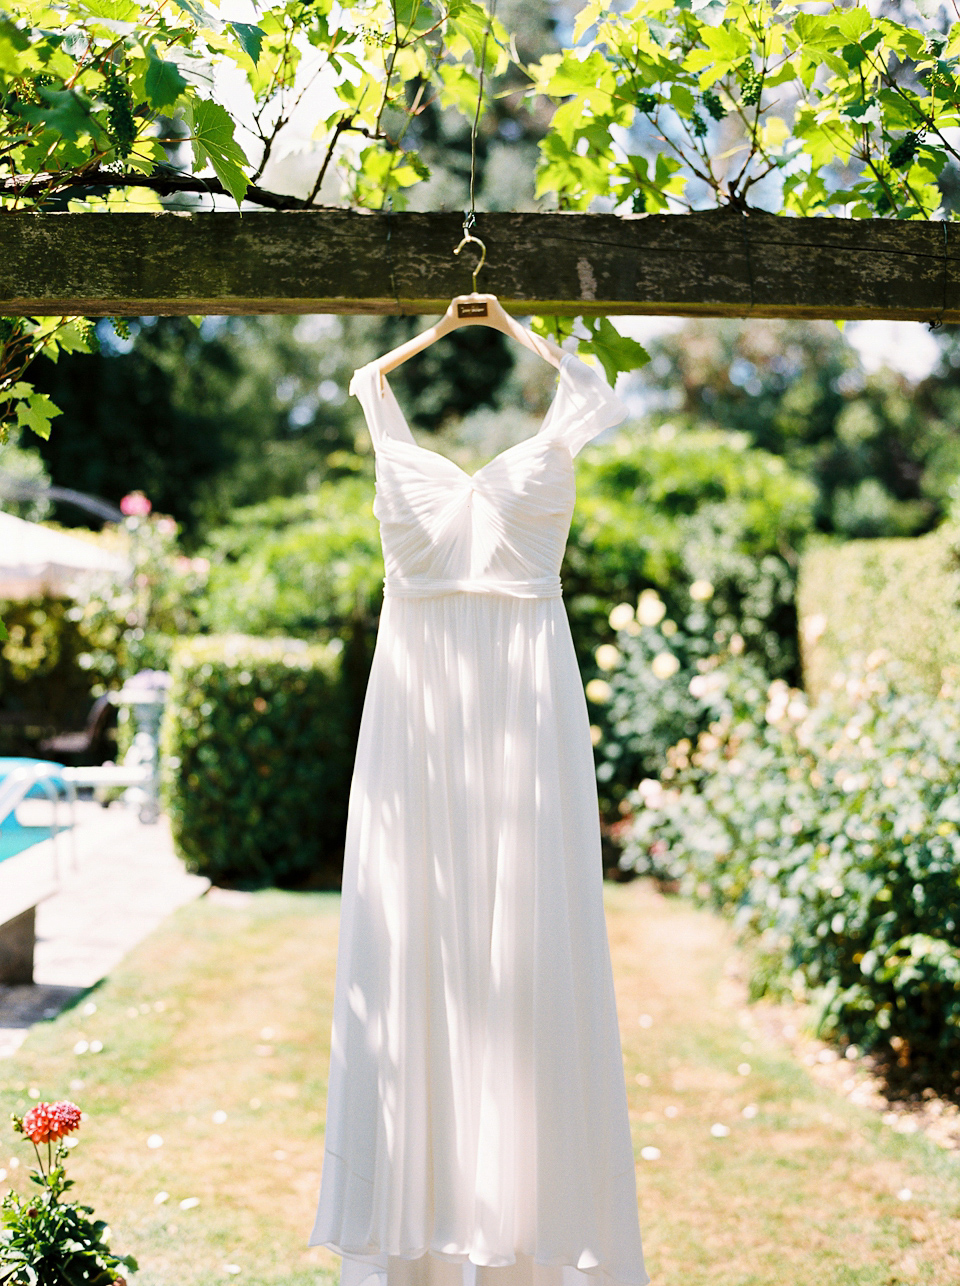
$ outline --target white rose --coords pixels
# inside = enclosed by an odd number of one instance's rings
[[[633,607],[628,603],[623,602],[613,608],[608,617],[611,628],[619,631],[627,628],[635,620],[635,615]]]
[[[647,589],[641,593],[636,611],[636,617],[641,625],[653,627],[659,624],[666,612],[666,607],[655,590]]]
[[[816,644],[827,629],[828,621],[826,616],[822,614],[816,614],[811,616],[804,618],[801,624],[801,631],[805,642],[811,646]]]
[[[595,704],[604,704],[608,702],[612,695],[612,689],[609,683],[602,679],[596,678],[587,683],[585,690],[588,700]]]
[[[596,649],[595,656],[596,663],[601,670],[606,671],[613,670],[619,664],[621,657],[619,650],[614,646],[610,644],[603,644]]]
[[[677,657],[672,652],[662,651],[655,656],[651,664],[651,668],[655,676],[661,680],[665,680],[676,674],[680,667]]]

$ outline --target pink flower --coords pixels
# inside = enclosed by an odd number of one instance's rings
[[[81,1111],[76,1105],[68,1101],[59,1101],[55,1103],[39,1103],[23,1117],[23,1133],[36,1144],[55,1141],[77,1130],[81,1122]]]
[[[122,513],[127,516],[146,516],[152,511],[152,504],[142,491],[134,491],[124,496],[120,502],[120,508]]]

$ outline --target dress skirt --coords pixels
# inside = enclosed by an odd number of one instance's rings
[[[455,592],[426,597],[386,596],[363,717],[349,809],[322,1189],[312,1240],[344,1256],[342,1286],[359,1286],[374,1277],[391,1286],[588,1286],[590,1279],[631,1286],[646,1284],[638,1224],[635,1172],[603,902],[598,810],[586,704],[565,611],[560,597],[527,598],[495,593]]]

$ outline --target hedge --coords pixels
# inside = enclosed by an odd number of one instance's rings
[[[180,643],[173,656],[173,681],[161,735],[165,770],[164,792],[176,847],[190,869],[219,883],[323,886],[336,881],[341,858],[352,759],[350,705],[344,698],[340,641],[312,646],[301,640],[252,638],[236,635],[199,637]]]
[[[864,660],[876,651],[899,663],[900,681],[935,695],[960,667],[960,572],[957,555],[958,530],[952,525],[918,538],[867,540],[809,549],[801,560],[798,594],[802,665],[805,689],[815,700],[828,690],[836,674],[844,671],[856,657]]]

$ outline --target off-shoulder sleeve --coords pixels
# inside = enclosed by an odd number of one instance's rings
[[[572,455],[576,455],[584,445],[606,429],[616,427],[628,418],[628,409],[612,390],[601,375],[573,354],[566,354],[560,369],[560,386],[557,396],[542,430],[544,435],[562,440],[568,447]]]

